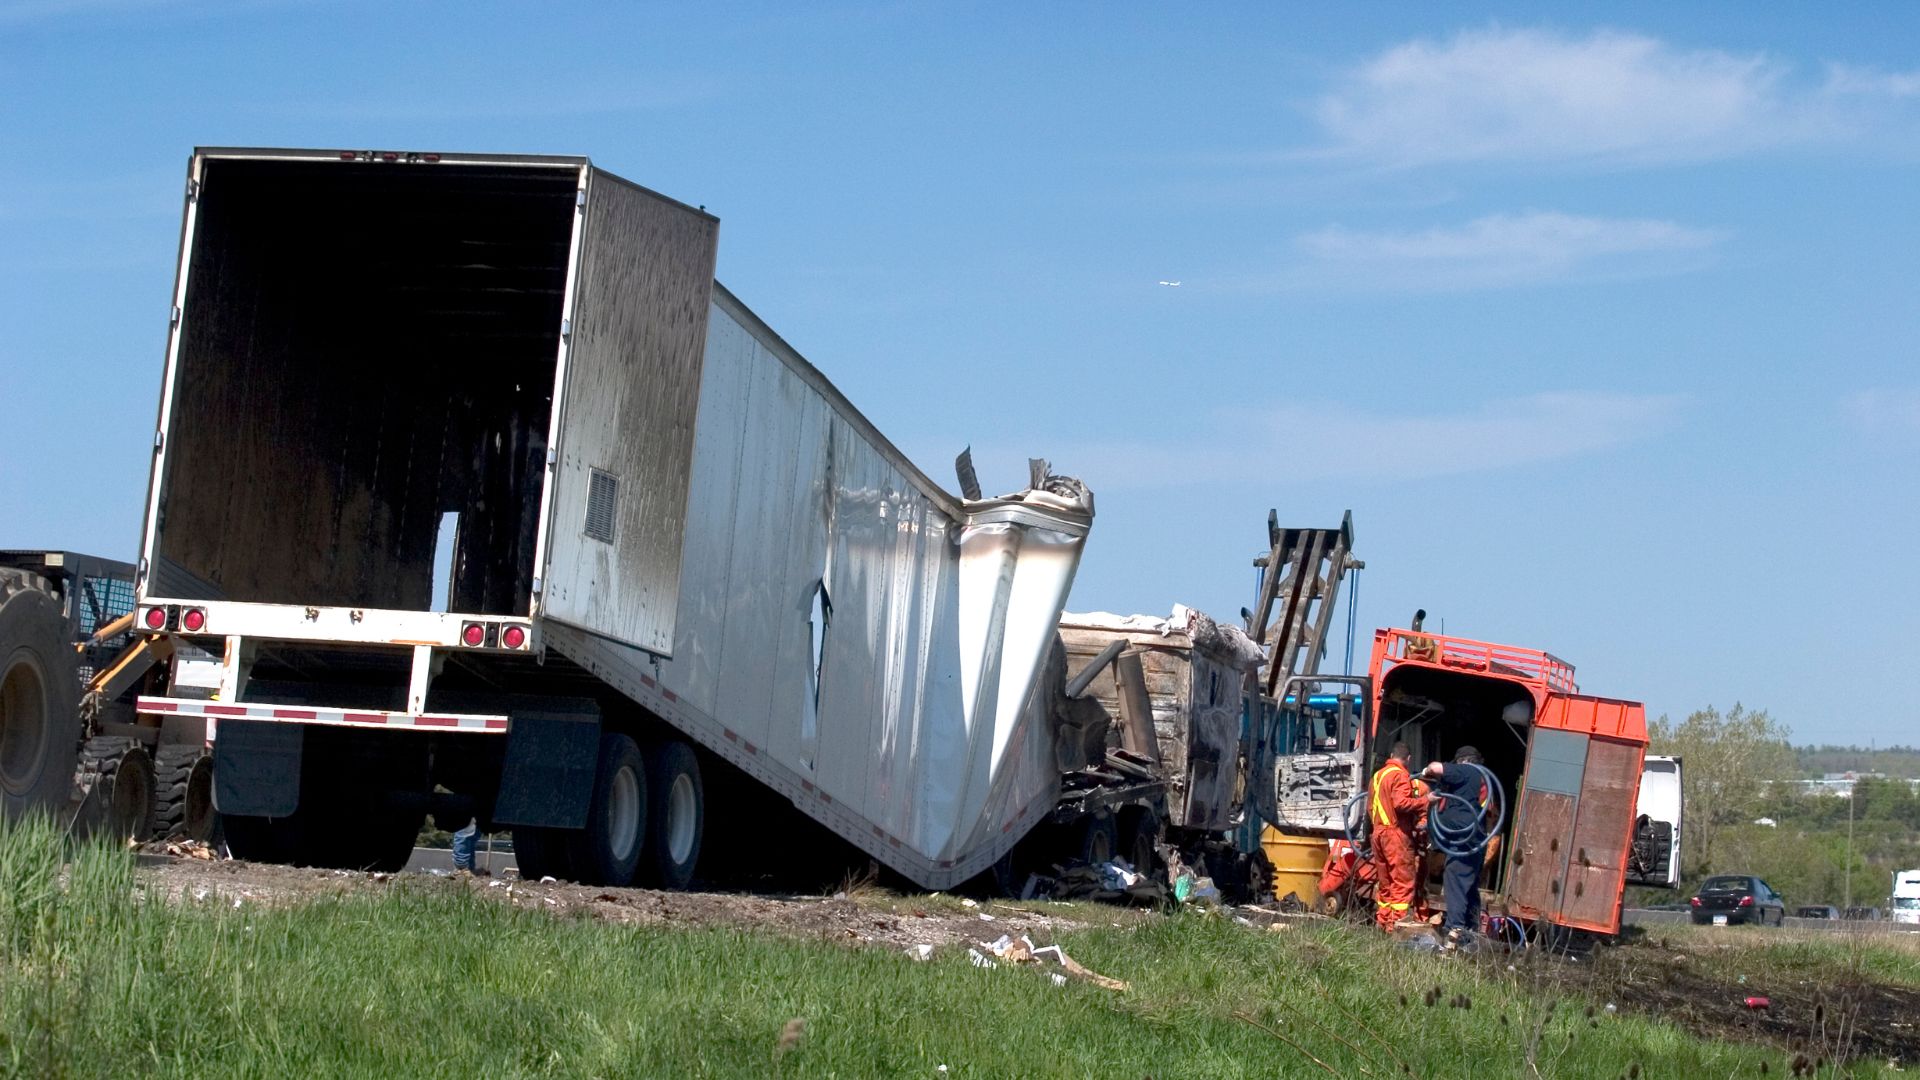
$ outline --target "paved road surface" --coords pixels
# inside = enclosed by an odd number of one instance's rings
[[[452,854],[450,849],[416,847],[405,869],[424,872],[432,870],[452,871]],[[512,851],[497,850],[492,854],[490,862],[487,850],[483,844],[476,853],[476,867],[486,869],[495,876],[499,876],[509,869],[516,867]]]

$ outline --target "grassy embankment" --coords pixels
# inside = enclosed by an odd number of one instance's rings
[[[1059,988],[1035,970],[976,970],[958,948],[920,964],[895,952],[729,930],[618,926],[525,911],[427,879],[389,892],[262,908],[214,898],[167,903],[143,896],[132,862],[120,852],[86,848],[62,871],[62,840],[44,827],[0,831],[0,1069],[34,1075],[182,1075],[1082,1076],[1151,1077],[1396,1076],[1451,1077],[1566,1076],[1743,1076],[1784,1070],[1779,1052],[1700,1040],[1652,1019],[1587,1010],[1498,965],[1460,963],[1393,950],[1373,937],[1339,930],[1259,932],[1217,917],[1181,916],[1067,935],[1062,944],[1087,967],[1133,984],[1120,993],[1077,982]]]

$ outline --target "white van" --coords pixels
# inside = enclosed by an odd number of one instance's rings
[[[1897,923],[1920,924],[1920,869],[1895,872],[1891,906],[1891,920]]]

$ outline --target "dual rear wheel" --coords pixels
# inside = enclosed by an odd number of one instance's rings
[[[585,829],[514,828],[516,858],[522,879],[558,878],[605,886],[640,884],[669,889],[685,889],[693,880],[705,831],[704,787],[696,754],[686,742],[671,739],[650,743],[645,750],[628,734],[603,733]]]

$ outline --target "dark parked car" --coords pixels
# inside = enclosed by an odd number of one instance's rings
[[[1701,925],[1712,923],[1728,925],[1746,923],[1762,925],[1780,925],[1785,916],[1784,900],[1761,879],[1747,875],[1717,875],[1706,879],[1698,893],[1691,898],[1692,922]]]
[[[1806,905],[1796,909],[1795,916],[1800,918],[1828,920],[1838,920],[1842,917],[1839,909],[1832,905]]]

